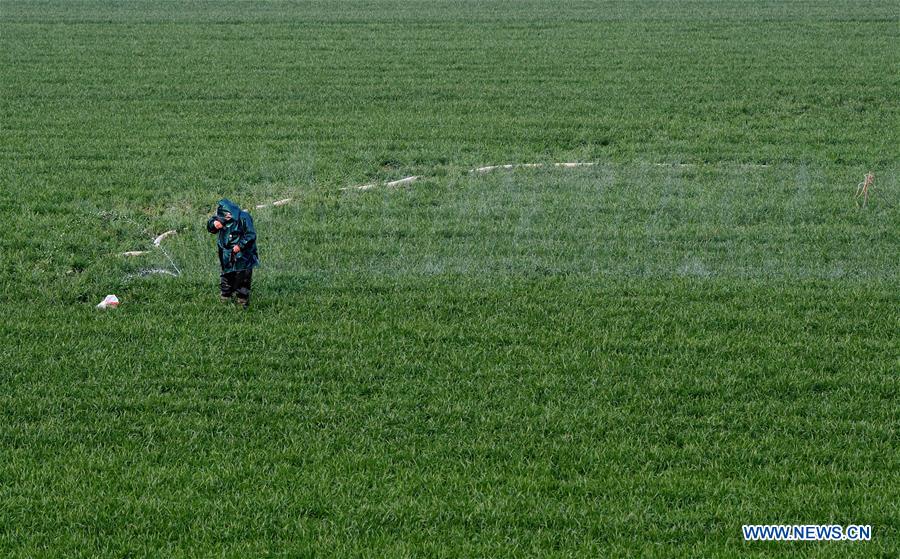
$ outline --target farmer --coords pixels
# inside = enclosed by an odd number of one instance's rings
[[[218,233],[217,244],[219,259],[222,271],[220,283],[220,298],[222,302],[229,302],[233,294],[237,296],[237,302],[244,308],[248,308],[251,289],[252,271],[259,263],[256,245],[256,233],[251,216],[228,199],[223,199],[218,202],[216,214],[210,217],[207,223],[207,228],[210,233]]]

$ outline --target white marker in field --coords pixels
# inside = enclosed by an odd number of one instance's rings
[[[158,247],[161,245],[162,241],[171,236],[175,235],[178,232],[175,230],[170,230],[161,234],[155,238],[153,242],[154,246]]]
[[[400,179],[383,183],[371,183],[355,186],[351,186],[340,188],[341,191],[352,190],[361,190],[363,191],[373,189],[382,184],[388,187],[402,186],[415,182],[423,177],[418,175],[405,177]],[[489,165],[467,170],[470,173],[484,173],[499,169],[508,170],[520,168],[540,168],[546,165],[542,163],[522,163],[518,164]],[[588,167],[597,165],[597,162],[560,162],[549,164],[555,167],[563,168]]]
[[[406,185],[414,182],[421,178],[421,176],[409,176],[396,180],[383,183],[386,187],[393,187]],[[368,190],[376,188],[380,183],[370,183],[364,185],[345,187],[339,190]]]
[[[404,178],[386,183],[386,186],[392,187],[397,186],[405,185],[414,182],[420,178],[419,176],[410,176]]]
[[[541,163],[523,163],[521,164],[515,164],[493,165],[475,168],[468,171],[471,173],[484,173],[499,169],[506,170],[520,168],[540,168],[545,165]],[[587,166],[595,166],[596,162],[558,162],[551,165],[555,167],[568,168]]]
[[[580,167],[594,166],[597,164],[594,162],[562,162],[560,163],[554,163],[554,166],[557,167],[569,168]]]

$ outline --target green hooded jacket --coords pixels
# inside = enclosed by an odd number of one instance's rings
[[[223,273],[227,273],[255,268],[259,265],[259,261],[256,244],[256,233],[251,216],[228,199],[223,199],[218,202],[216,214],[208,219],[207,228],[209,232],[217,234],[217,245],[220,263]],[[225,226],[220,229],[215,229],[215,221],[219,221]],[[232,248],[236,245],[241,247],[240,252],[234,253]],[[231,213],[231,219],[226,219],[225,213]]]

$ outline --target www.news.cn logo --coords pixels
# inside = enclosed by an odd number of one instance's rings
[[[745,541],[870,541],[872,530],[870,525],[849,525],[845,526],[837,525],[743,525],[742,528]]]

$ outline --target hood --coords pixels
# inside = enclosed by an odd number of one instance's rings
[[[222,199],[218,201],[216,213],[218,216],[223,217],[226,212],[230,212],[233,219],[238,219],[239,215],[241,211],[240,207],[231,201],[227,199]]]

